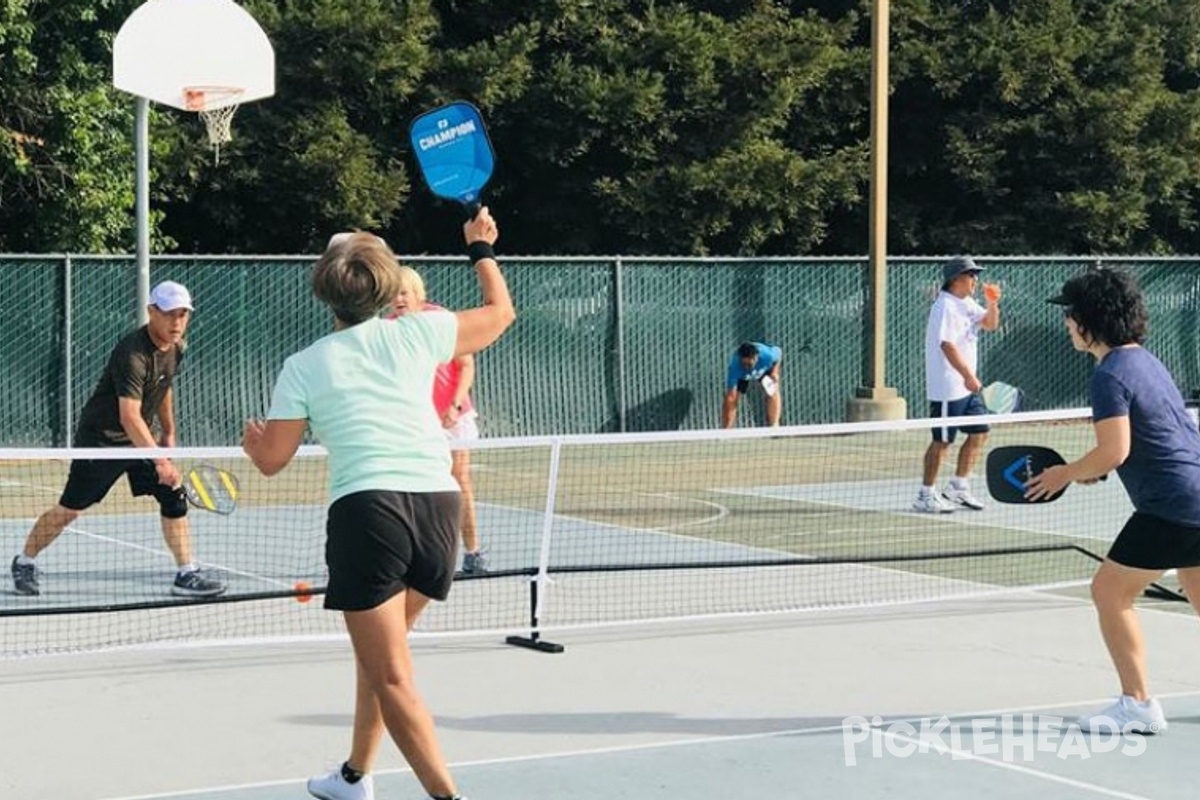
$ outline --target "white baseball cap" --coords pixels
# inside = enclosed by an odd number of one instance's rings
[[[186,287],[179,283],[171,281],[163,281],[154,286],[150,293],[149,302],[162,311],[168,312],[182,308],[193,310],[191,295]]]

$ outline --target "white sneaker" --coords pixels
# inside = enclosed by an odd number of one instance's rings
[[[945,513],[952,513],[955,509],[953,505],[935,493],[928,494],[919,494],[912,506],[913,510],[924,513],[940,514]]]
[[[307,790],[312,796],[321,800],[374,800],[373,779],[370,774],[364,775],[361,780],[353,784],[349,783],[342,777],[340,765],[325,775],[315,776],[309,779],[307,783]]]
[[[1142,703],[1127,695],[1122,695],[1116,703],[1096,713],[1079,717],[1077,721],[1082,731],[1087,732],[1091,731],[1126,734],[1131,733],[1153,734],[1166,732],[1168,725],[1161,705],[1154,697]]]
[[[969,488],[958,488],[950,483],[942,494],[943,498],[951,504],[961,506],[973,510],[983,510],[985,507],[983,503],[972,494]]]

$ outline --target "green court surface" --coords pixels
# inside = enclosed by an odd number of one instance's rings
[[[610,444],[508,446],[471,453],[482,527],[496,577],[464,580],[422,620],[414,645],[417,675],[463,793],[474,800],[641,798],[866,797],[1191,797],[1188,754],[1200,743],[1200,640],[1188,604],[1142,601],[1153,688],[1165,701],[1171,728],[1164,736],[1113,743],[1080,738],[1068,721],[1109,701],[1117,686],[1084,588],[1096,562],[1082,551],[1102,553],[1130,509],[1118,481],[1072,489],[1056,503],[930,516],[910,510],[926,430],[850,435]],[[280,800],[305,797],[304,779],[346,757],[353,699],[353,664],[336,614],[289,597],[253,601],[89,614],[36,614],[106,596],[121,601],[162,599],[170,564],[150,508],[115,497],[111,506],[80,521],[46,556],[45,594],[37,598],[0,596],[5,649],[44,651],[126,646],[118,650],[0,660],[0,797],[66,800]],[[321,575],[323,463],[313,462],[268,482],[248,477],[243,507],[229,517],[194,515],[197,549],[244,593]],[[0,521],[0,542],[13,551],[62,474],[38,467],[7,465],[1,490],[29,503]],[[528,625],[531,574],[544,566],[545,637],[567,648],[555,656],[506,645],[500,632]],[[996,429],[992,443],[1048,443],[1071,456],[1089,446],[1087,423],[1045,423],[1034,429]],[[423,797],[394,748],[386,743],[376,771],[379,799]],[[942,718],[961,735],[921,751],[900,723],[936,722]],[[854,745],[854,718],[876,719],[877,739]]]
[[[552,628],[692,617],[928,601],[1034,586],[1081,598],[1097,561],[1131,509],[1118,481],[1072,489],[1054,504],[1032,506],[989,504],[985,510],[936,515],[914,513],[912,507],[927,428],[810,436],[801,430],[747,432],[724,438],[615,440],[610,437],[489,443],[471,454],[480,523],[491,572],[487,579],[462,581],[452,601],[424,618],[419,630],[437,632],[526,632],[531,624],[529,577],[544,570],[539,623]],[[28,653],[147,643],[167,639],[336,636],[337,629],[317,603],[298,604],[291,598],[252,600],[241,610],[224,603],[182,607],[167,593],[172,568],[150,501],[128,497],[120,485],[106,502],[83,517],[41,559],[45,590],[37,599],[0,592],[0,616],[9,627],[4,653]],[[300,458],[280,476],[264,480],[235,452],[215,463],[240,475],[243,487],[240,509],[230,516],[192,512],[193,539],[198,557],[229,580],[228,599],[287,594],[299,583],[323,587],[325,458]],[[65,461],[0,460],[0,494],[5,500],[0,536],[5,552],[17,553],[34,516],[51,501],[64,479]],[[990,444],[1048,443],[1069,456],[1084,451],[1093,436],[1086,420],[1072,419],[995,426]],[[157,607],[154,613],[79,618],[46,612],[128,607]]]

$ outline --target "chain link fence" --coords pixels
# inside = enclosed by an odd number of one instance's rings
[[[635,259],[617,258],[504,258],[505,271],[518,308],[518,320],[511,332],[479,358],[475,396],[486,436],[711,428],[718,426],[726,363],[741,340],[765,340],[783,347],[784,425],[841,421],[854,390],[862,383],[868,340],[867,259]],[[68,445],[76,420],[116,340],[136,324],[136,263],[132,257],[0,256],[0,393],[0,442],[7,446]],[[151,260],[152,281],[174,279],[190,287],[197,303],[176,395],[181,445],[237,444],[244,419],[265,413],[275,377],[285,357],[330,331],[330,318],[308,289],[312,257],[230,258],[158,257]],[[1169,365],[1185,393],[1200,385],[1200,258],[975,258],[1003,288],[1002,329],[980,338],[981,379],[1014,383],[1025,391],[1030,409],[1086,405],[1090,360],[1072,350],[1059,314],[1045,304],[1067,278],[1099,263],[1118,264],[1138,275],[1152,310],[1150,347]],[[910,416],[925,415],[923,345],[927,313],[940,279],[941,258],[900,258],[889,261],[887,382],[908,399]],[[431,300],[450,308],[464,308],[479,301],[474,275],[461,258],[405,258],[425,275]],[[762,420],[761,399],[753,392],[740,411],[743,425]]]

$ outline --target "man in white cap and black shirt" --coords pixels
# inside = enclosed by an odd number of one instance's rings
[[[173,404],[173,380],[183,356],[183,339],[193,308],[189,291],[179,283],[164,280],[152,289],[148,308],[149,322],[121,339],[115,347],[93,393],[82,411],[75,439],[77,447],[174,447],[177,439]],[[34,559],[89,507],[101,501],[124,473],[134,496],[152,495],[159,503],[163,536],[178,566],[170,592],[179,596],[206,597],[224,593],[225,583],[200,570],[192,559],[187,513],[188,507],[179,470],[168,458],[146,459],[72,460],[67,484],[57,504],[38,518],[28,536],[22,552],[13,559],[11,569],[17,595],[40,595],[40,570]],[[151,427],[157,416],[161,435],[156,440]]]
[[[992,331],[999,327],[999,287],[989,284],[984,287],[986,308],[980,306],[973,298],[982,270],[968,255],[951,258],[943,267],[943,284],[929,314],[925,345],[927,393],[931,417],[958,417],[988,414],[979,394],[982,384],[977,374],[977,341],[979,330]],[[923,482],[913,506],[914,510],[927,513],[949,513],[958,508],[981,510],[985,507],[970,491],[969,478],[986,442],[989,429],[986,424],[932,428],[932,442],[923,456]],[[967,437],[960,448],[954,477],[940,495],[934,487],[945,455],[960,429]]]

